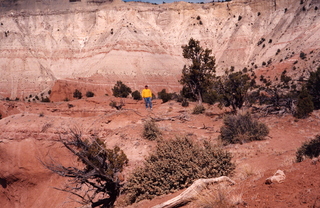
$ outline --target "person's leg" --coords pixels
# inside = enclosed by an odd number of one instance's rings
[[[148,108],[148,99],[146,98],[144,98],[146,108]]]
[[[152,99],[150,97],[149,102],[150,109],[152,109]]]

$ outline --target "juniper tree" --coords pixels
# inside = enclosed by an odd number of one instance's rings
[[[316,110],[320,109],[320,74],[320,67],[318,67],[316,72],[310,72],[310,76],[307,82],[307,86],[306,84],[309,93],[312,97],[312,98],[314,105],[314,109]]]
[[[185,65],[182,70],[182,75],[179,81],[182,84],[185,91],[192,94],[196,99],[201,106],[203,99],[203,95],[207,90],[211,88],[213,84],[213,80],[215,76],[215,67],[216,69],[215,61],[215,57],[211,56],[212,50],[204,49],[200,46],[200,42],[191,38],[187,45],[182,46],[183,52],[183,57],[190,60],[190,65],[187,66]]]
[[[131,92],[132,94],[132,92],[131,88],[122,83],[122,81],[117,81],[117,82],[113,88],[112,87],[113,94],[115,97],[119,97],[126,98]]]
[[[238,111],[237,110],[237,109],[241,109],[243,105],[246,100],[248,94],[248,90],[254,85],[253,79],[250,78],[247,74],[242,72],[242,71],[230,73],[227,71],[225,75],[218,78],[216,82],[215,83],[215,89],[217,90],[219,98],[221,104],[227,107],[231,106],[234,112]]]

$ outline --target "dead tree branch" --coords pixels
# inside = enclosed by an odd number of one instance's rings
[[[221,176],[221,177],[206,179],[200,179],[196,180],[193,184],[179,195],[161,204],[157,205],[151,208],[170,208],[177,207],[180,205],[186,204],[196,198],[197,195],[210,184],[224,182],[228,182],[232,185],[236,183],[228,177],[226,176]]]

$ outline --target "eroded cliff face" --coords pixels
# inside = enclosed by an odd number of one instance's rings
[[[297,64],[298,68],[313,69],[319,64],[320,52],[320,14],[320,2],[315,0],[296,1],[284,0],[236,0],[227,3],[192,4],[181,2],[160,5],[132,2],[126,3],[119,1],[98,5],[94,4],[74,3],[70,7],[55,9],[50,9],[50,5],[43,9],[12,9],[8,11],[2,11],[0,18],[0,96],[4,97],[26,99],[30,96],[41,95],[45,96],[52,89],[51,100],[60,100],[68,96],[71,90],[61,87],[59,83],[73,82],[85,89],[101,93],[110,93],[112,87],[117,80],[121,80],[134,90],[140,90],[145,83],[149,84],[155,92],[159,91],[164,88],[170,91],[177,91],[180,87],[178,82],[183,65],[187,63],[182,56],[181,46],[187,44],[191,37],[198,39],[204,48],[212,49],[216,59],[219,73],[224,69],[233,66],[238,70],[243,68],[266,69],[266,65],[261,65],[268,62],[267,69],[277,71],[277,68],[291,70],[294,62],[299,58],[300,51],[311,55]]]

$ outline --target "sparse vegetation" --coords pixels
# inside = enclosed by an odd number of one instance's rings
[[[155,140],[161,136],[161,133],[159,129],[154,120],[150,119],[152,120],[147,120],[144,124],[143,134],[143,138],[144,138],[151,141]]]
[[[90,91],[87,91],[86,93],[86,97],[94,97],[94,93]]]
[[[142,100],[142,98],[141,94],[138,90],[134,90],[136,91],[132,92],[132,94],[131,94],[134,100]]]
[[[313,104],[311,95],[308,92],[305,86],[303,86],[301,91],[298,97],[297,105],[297,109],[295,113],[294,114],[295,117],[301,119],[306,118],[312,113],[314,109],[314,105]]]
[[[198,194],[197,199],[195,203],[197,208],[231,208],[235,207],[240,204],[243,203],[242,196],[241,194],[236,195],[232,195],[230,187],[226,187],[225,185],[218,185],[218,187],[213,190],[208,189]]]
[[[302,60],[306,59],[306,54],[303,52],[301,52],[299,56]]]
[[[50,102],[50,99],[47,97],[43,98],[42,97],[41,102]]]
[[[257,46],[258,46],[262,44],[265,40],[265,38],[262,38],[258,41]]]
[[[131,88],[122,83],[122,81],[117,81],[117,82],[113,88],[112,87],[113,94],[115,97],[119,97],[126,98],[131,92],[132,94]]]
[[[221,128],[221,133],[220,138],[224,144],[232,144],[239,143],[241,144],[257,140],[262,140],[269,134],[269,130],[267,126],[264,124],[252,119],[252,118],[249,112],[243,115],[242,114],[226,116],[224,120],[224,124]]]
[[[307,157],[313,159],[311,158],[318,157],[320,154],[320,135],[316,135],[314,139],[312,139],[309,141],[304,142],[301,147],[299,147],[296,153],[296,162],[301,162]]]
[[[80,99],[82,98],[82,93],[77,89],[76,89],[73,94],[74,99],[75,98]]]
[[[189,103],[187,99],[185,98],[184,98],[181,103],[182,106],[184,107],[188,107],[189,105]]]
[[[163,100],[161,101],[164,103],[165,103],[172,99],[172,93],[168,93],[167,94],[166,89],[162,89],[159,93],[158,91],[158,98]]]
[[[116,108],[117,110],[121,110],[124,105],[125,105],[123,101],[120,101],[119,105],[116,101],[111,100],[109,104],[109,106],[113,107],[111,108]]]
[[[192,113],[195,114],[200,114],[204,113],[205,109],[203,105],[196,105],[194,108]]]
[[[312,96],[312,100],[314,105],[314,109],[316,110],[320,109],[320,73],[320,68],[319,66],[315,72],[310,72],[310,76],[307,82],[306,86],[310,95]]]
[[[137,168],[129,179],[125,189],[128,194],[128,198],[129,203],[132,203],[140,201],[144,199],[150,199],[156,196],[171,193],[189,186],[197,179],[202,178],[209,178],[221,176],[227,176],[233,173],[235,166],[231,161],[232,158],[230,153],[212,145],[209,141],[205,141],[202,143],[196,143],[186,137],[164,140],[158,143],[155,149],[146,160],[143,167]]]

